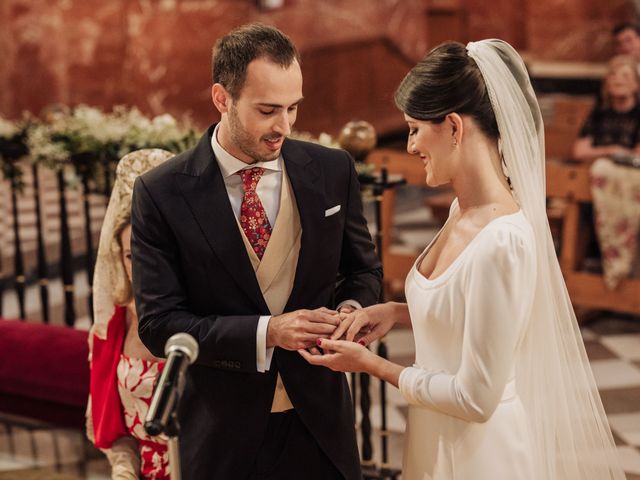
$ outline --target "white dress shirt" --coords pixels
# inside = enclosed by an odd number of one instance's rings
[[[242,170],[257,167],[263,168],[264,172],[257,185],[256,192],[262,204],[270,224],[273,229],[280,206],[280,196],[282,181],[282,156],[271,161],[248,164],[234,157],[223,148],[217,140],[218,124],[213,133],[211,142],[213,151],[221,171],[234,215],[239,219],[241,206],[244,193],[242,179],[237,173]],[[256,355],[258,372],[264,372],[269,370],[274,348],[266,348],[266,340],[268,324],[271,316],[260,316],[256,333]]]
[[[256,188],[256,193],[260,199],[272,229],[275,224],[280,205],[280,200],[283,170],[283,159],[281,154],[276,160],[248,164],[234,157],[223,148],[217,140],[219,123],[214,130],[211,141],[212,148],[222,174],[234,215],[239,219],[241,206],[244,193],[241,175],[236,174],[242,170],[257,167],[263,168],[264,172]],[[267,328],[271,315],[260,316],[256,333],[256,355],[258,372],[264,372],[269,370],[274,349],[266,347]],[[344,305],[349,305],[357,309],[362,307],[358,301],[349,299],[343,302],[338,306],[337,311]]]

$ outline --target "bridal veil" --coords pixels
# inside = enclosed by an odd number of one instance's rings
[[[530,287],[535,289],[532,315],[516,367],[517,389],[528,414],[535,447],[534,461],[538,470],[536,478],[548,480],[601,480],[626,478],[619,463],[612,436],[590,367],[576,319],[555,252],[546,213],[544,133],[541,113],[526,68],[520,56],[509,44],[500,40],[486,40],[467,44],[467,51],[482,73],[498,125],[502,153],[514,195],[534,230],[537,250],[537,277]]]

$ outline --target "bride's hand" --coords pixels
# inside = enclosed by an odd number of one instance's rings
[[[334,332],[331,336],[331,340],[341,339],[343,336],[348,341],[356,341],[364,346],[368,345],[372,342],[384,336],[393,326],[395,322],[393,307],[389,304],[385,303],[371,306],[366,308],[360,309],[346,315],[341,314],[341,322]]]
[[[323,349],[325,353],[321,355],[315,355],[303,349],[297,351],[312,365],[324,366],[332,370],[342,372],[368,372],[370,371],[377,356],[362,345],[351,341],[319,339],[318,346]]]

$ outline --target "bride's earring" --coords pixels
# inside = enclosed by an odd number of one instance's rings
[[[513,190],[513,187],[510,179],[509,174],[503,152],[501,139],[499,137],[498,142],[498,150],[501,161],[501,165],[503,174],[506,179],[510,189]]]

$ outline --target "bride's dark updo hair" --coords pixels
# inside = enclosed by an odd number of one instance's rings
[[[468,114],[473,118],[485,135],[495,140],[500,137],[495,117],[482,75],[475,61],[468,56],[465,46],[457,41],[439,45],[429,52],[405,77],[396,91],[394,97],[397,107],[409,116],[418,120],[441,123],[448,113]]]

